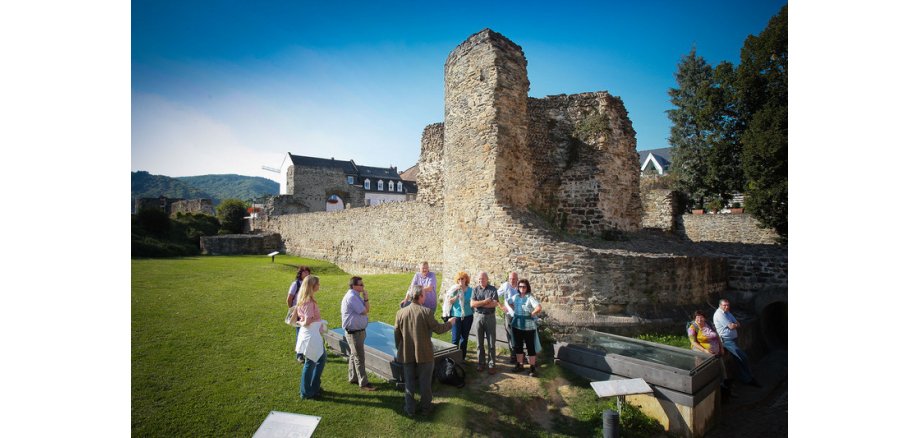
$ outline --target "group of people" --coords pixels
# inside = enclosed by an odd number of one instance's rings
[[[504,325],[512,354],[510,359],[515,365],[515,372],[524,370],[524,348],[526,344],[531,377],[537,374],[536,355],[540,346],[536,330],[536,318],[543,308],[533,294],[528,279],[518,280],[517,272],[510,273],[507,281],[497,289],[489,283],[488,273],[478,272],[476,286],[471,288],[469,275],[461,270],[455,277],[455,284],[441,296],[443,322],[439,323],[435,316],[438,300],[436,279],[427,262],[422,262],[410,285],[397,313],[394,328],[396,359],[402,366],[405,385],[405,413],[412,417],[418,409],[425,414],[432,409],[431,381],[434,369],[434,356],[431,335],[452,330],[452,343],[460,348],[465,360],[469,335],[473,326],[477,328],[478,354],[478,370],[495,374],[496,308],[504,309]],[[295,359],[303,365],[300,389],[301,399],[320,398],[322,391],[320,383],[327,356],[321,335],[327,328],[314,297],[320,286],[318,277],[312,275],[309,267],[300,267],[288,293],[287,306],[296,306]],[[366,391],[377,390],[367,379],[364,349],[370,300],[361,277],[355,276],[349,280],[349,288],[341,302],[342,325],[350,352],[348,356],[348,381]],[[417,391],[421,397],[417,408],[414,396]]]
[[[427,262],[422,262],[410,285],[394,323],[397,349],[397,361],[403,364],[406,387],[406,413],[411,416],[415,411],[414,392],[419,391],[423,413],[431,408],[431,380],[434,364],[433,350],[430,339],[432,332],[441,333],[452,329],[451,342],[460,348],[464,362],[467,354],[470,332],[476,327],[478,350],[477,370],[495,374],[496,310],[504,309],[506,337],[512,350],[511,360],[515,365],[515,372],[524,370],[524,346],[526,344],[531,377],[537,375],[536,357],[538,345],[536,317],[542,310],[541,304],[532,293],[529,281],[525,279],[518,281],[518,273],[510,273],[507,281],[497,289],[489,283],[488,273],[482,271],[477,274],[475,287],[470,285],[470,275],[462,270],[454,276],[455,283],[441,295],[441,316],[444,322],[439,324],[434,317],[438,302],[436,279]]]
[[[452,328],[452,343],[460,348],[464,361],[467,355],[470,332],[476,327],[478,350],[477,370],[494,374],[496,359],[495,347],[497,322],[496,310],[501,309],[504,314],[503,322],[506,338],[512,351],[509,361],[515,365],[515,371],[524,371],[524,349],[526,345],[530,376],[537,376],[536,356],[539,346],[536,321],[538,314],[543,310],[539,300],[533,295],[529,281],[525,279],[519,280],[517,272],[511,272],[507,280],[497,288],[490,284],[488,273],[482,272],[477,273],[475,286],[470,285],[470,275],[463,270],[455,274],[455,283],[441,295],[441,316],[445,322],[456,317],[456,322]],[[412,287],[418,286],[422,288],[423,298],[421,305],[435,311],[438,303],[435,291],[437,287],[434,273],[430,272],[428,262],[422,262],[401,305],[411,302]]]
[[[726,351],[733,356],[738,365],[739,372],[738,377],[741,382],[757,387],[761,387],[760,383],[753,377],[748,358],[744,351],[737,345],[738,331],[740,324],[730,311],[730,301],[722,298],[713,316],[714,327],[707,322],[705,314],[697,309],[694,314],[694,319],[687,328],[687,333],[693,350],[699,351],[723,358]]]

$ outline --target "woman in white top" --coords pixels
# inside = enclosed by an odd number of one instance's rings
[[[320,286],[318,277],[310,275],[302,283],[297,305],[298,323],[301,327],[297,344],[297,354],[303,354],[305,359],[301,377],[300,394],[302,399],[317,398],[321,393],[321,376],[327,357],[320,332],[322,331],[323,322],[314,296]]]

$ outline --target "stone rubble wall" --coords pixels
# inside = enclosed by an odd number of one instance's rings
[[[558,227],[568,232],[600,236],[610,230],[635,231],[641,224],[641,204],[638,192],[639,172],[635,164],[638,160],[634,130],[621,100],[603,91],[570,95],[560,95],[528,100],[529,131],[528,140],[531,153],[537,194],[530,206],[542,213]]]
[[[621,242],[602,240],[611,231],[637,232],[645,223],[664,230],[669,220],[651,217],[643,206],[660,209],[674,208],[665,194],[644,203],[640,197],[635,135],[621,100],[603,92],[528,99],[527,62],[520,47],[489,28],[468,38],[450,53],[445,64],[445,122],[425,127],[419,163],[419,200],[344,211],[259,216],[254,228],[280,233],[287,254],[328,260],[353,273],[411,272],[424,259],[447,280],[463,269],[474,278],[479,270],[489,273],[492,285],[500,285],[511,270],[530,280],[550,319],[572,326],[629,324],[648,318],[687,318],[686,309],[704,305],[726,292],[731,277],[738,283],[758,278],[757,270],[726,262],[732,255],[721,256],[694,249],[700,245],[665,236],[645,243],[639,235]],[[444,280],[440,288],[447,289],[453,281]]]
[[[735,299],[744,302],[753,302],[757,295],[761,293],[788,289],[788,256],[741,255],[737,256],[726,257],[728,272],[728,287],[737,295]]]
[[[676,217],[679,207],[678,205],[679,201],[677,192],[663,189],[642,190],[642,227],[648,229],[655,229],[667,232],[673,232],[676,228]]]
[[[264,233],[262,234],[233,234],[214,236],[202,236],[200,239],[200,247],[204,255],[265,255],[281,248],[281,236],[276,233]]]
[[[443,206],[444,187],[442,178],[443,168],[444,123],[435,123],[425,127],[423,133],[421,141],[421,151],[418,163],[418,174],[417,179],[418,193],[416,199],[421,202],[434,206]]]
[[[317,212],[276,216],[260,216],[256,221],[256,226],[263,231],[280,233],[283,237],[283,247],[287,254],[330,261],[349,273],[360,274],[403,272],[415,271],[419,262],[427,259],[433,271],[443,267],[441,234],[443,209],[418,202],[389,203],[362,208],[356,208],[333,212]]]
[[[264,214],[275,216],[290,214],[304,213],[309,212],[309,208],[296,199],[295,199],[293,195],[279,195],[270,197],[265,203]]]
[[[215,209],[211,200],[212,199],[193,199],[191,200],[181,200],[173,202],[170,206],[170,216],[174,217],[179,213],[199,213],[213,216],[216,215]]]
[[[542,108],[538,116],[528,116],[526,61],[520,47],[489,29],[470,37],[449,55],[445,68],[445,112],[443,161],[444,200],[444,269],[447,277],[460,270],[489,272],[493,284],[499,285],[511,269],[530,279],[535,292],[559,321],[590,324],[621,312],[644,311],[685,302],[704,302],[707,296],[725,289],[724,259],[699,257],[656,257],[615,250],[600,250],[565,242],[547,230],[554,229],[536,214],[530,212],[539,191],[537,174],[547,176],[556,171],[558,163],[541,159],[541,155],[567,154],[567,144],[547,142],[552,130],[528,138],[527,132],[542,120],[556,120],[560,138],[572,135],[593,113],[597,130],[581,129],[585,152],[572,160],[581,172],[595,175],[588,185],[598,205],[592,212],[574,213],[576,202],[588,202],[583,192],[568,191],[573,214],[604,218],[604,225],[592,229],[590,220],[578,228],[592,234],[610,226],[626,231],[637,230],[642,220],[634,135],[621,103],[604,92],[548,98],[544,103],[530,99],[533,108]],[[575,174],[570,181],[562,177],[558,185],[574,186]]]
[[[743,213],[741,214],[704,214],[700,215],[688,214],[681,215],[677,231],[685,234],[688,239],[695,242],[728,242],[752,244],[775,244],[779,236],[772,228],[760,228],[757,221],[752,215]]]

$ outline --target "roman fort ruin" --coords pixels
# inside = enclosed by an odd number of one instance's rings
[[[604,91],[530,98],[527,62],[521,47],[488,28],[469,37],[448,55],[444,72],[445,102],[443,123],[435,123],[423,129],[418,167],[418,198],[412,201],[338,211],[259,216],[252,227],[268,233],[279,233],[286,253],[331,261],[353,273],[411,272],[424,259],[442,276],[441,289],[451,286],[455,272],[488,272],[497,286],[511,270],[529,279],[549,318],[570,325],[607,325],[686,314],[686,309],[706,304],[725,294],[758,310],[777,300],[786,301],[786,251],[761,243],[721,242],[702,244],[673,236],[681,227],[680,215],[667,191],[640,193],[635,134],[623,100]]]

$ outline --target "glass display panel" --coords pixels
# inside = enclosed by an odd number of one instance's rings
[[[366,329],[365,347],[374,349],[391,356],[396,356],[396,349],[394,335],[394,326],[381,322],[377,321],[369,323]],[[456,348],[453,344],[442,341],[438,339],[432,338],[433,350],[435,354],[448,349]],[[344,337],[345,333],[344,328],[331,329]]]
[[[603,351],[610,354],[629,357],[644,361],[655,363],[689,371],[693,370],[707,360],[693,354],[689,349],[685,352],[656,347],[625,337],[589,330],[584,330],[568,336],[566,340],[571,344],[585,346],[589,348]]]

